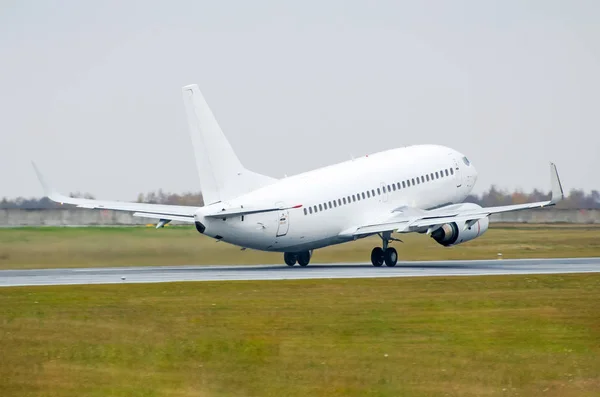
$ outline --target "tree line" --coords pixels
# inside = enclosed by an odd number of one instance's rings
[[[479,195],[471,195],[464,201],[475,203],[485,207],[507,205],[549,200],[551,194],[536,189],[529,193],[525,193],[521,191],[509,192],[498,189],[495,185],[487,191]],[[137,202],[146,203],[194,206],[203,206],[202,196],[200,192],[187,192],[179,194],[165,192],[160,188],[159,190],[146,193],[140,193],[137,198]],[[600,209],[600,193],[597,189],[587,193],[580,189],[573,189],[567,195],[564,200],[557,205],[558,208],[571,209]],[[60,204],[55,203],[46,198],[27,198],[20,197],[12,199],[3,198],[0,202],[0,209],[18,208],[23,209],[42,209],[59,208]],[[70,194],[70,197],[80,197],[94,199],[91,194],[75,192]]]

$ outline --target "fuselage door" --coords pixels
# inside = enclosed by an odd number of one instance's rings
[[[456,184],[457,188],[460,188],[462,185],[462,175],[459,164],[458,160],[455,158],[453,158],[454,166],[454,171],[456,180]]]
[[[285,236],[288,232],[289,228],[289,211],[287,210],[281,210],[278,214],[278,227],[277,231],[276,236],[277,237]]]

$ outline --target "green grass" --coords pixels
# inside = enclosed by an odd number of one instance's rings
[[[252,282],[170,283],[166,284],[0,288],[0,396],[10,396],[440,396],[596,396],[600,394],[600,274],[578,275],[524,276]]]
[[[283,263],[281,254],[247,250],[242,252],[237,247],[211,239],[198,233],[192,227],[169,227],[159,230],[144,227],[102,228],[48,228],[0,229],[0,269],[27,268],[174,265],[199,264],[260,264]],[[442,247],[425,235],[398,235],[405,243],[393,243],[399,252],[400,260],[495,259],[500,251],[505,258],[600,256],[600,226],[506,226],[492,225],[491,229],[480,238],[451,248]],[[313,262],[369,262],[371,248],[381,243],[378,236],[315,251]]]

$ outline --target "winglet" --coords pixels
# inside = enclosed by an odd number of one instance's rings
[[[564,194],[563,190],[558,174],[556,166],[554,163],[550,163],[551,181],[551,188],[552,190],[550,204],[556,204],[564,198]]]
[[[41,173],[36,164],[32,160],[32,165],[39,181],[43,188],[45,196],[50,197],[54,192],[50,187]]]
[[[32,165],[40,183],[42,186],[44,191],[44,195],[54,202],[58,202],[62,204],[65,203],[70,203],[70,198],[62,195],[56,191],[49,185],[47,181],[42,174],[36,164],[32,160]]]

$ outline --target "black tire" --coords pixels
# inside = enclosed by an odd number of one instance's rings
[[[380,247],[375,247],[372,251],[371,255],[371,259],[372,265],[376,267],[380,267],[383,265],[384,261],[384,253],[382,248]]]
[[[295,265],[298,259],[298,258],[297,254],[293,253],[286,253],[288,252],[284,253],[284,260],[286,264],[286,265],[290,266],[290,267]]]
[[[384,259],[386,266],[390,267],[394,267],[397,263],[398,257],[397,251],[393,248],[389,247],[391,248],[387,248],[384,254]]]
[[[309,251],[303,251],[298,254],[298,264],[303,267],[305,267],[309,264],[311,257],[311,255]]]

